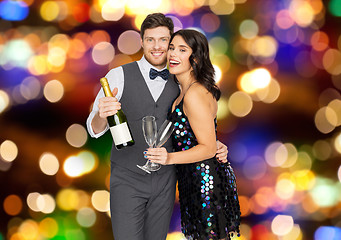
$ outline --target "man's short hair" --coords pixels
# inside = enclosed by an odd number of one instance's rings
[[[168,28],[170,32],[170,36],[173,34],[174,30],[174,25],[172,19],[168,17],[161,13],[152,13],[154,14],[150,14],[146,17],[141,26],[141,37],[143,40],[144,34],[146,29],[150,29],[162,26],[164,26]]]

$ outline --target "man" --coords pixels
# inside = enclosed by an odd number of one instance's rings
[[[92,111],[89,116],[87,122],[88,131],[92,137],[101,137],[108,129],[106,117],[115,114],[122,106],[127,117],[132,134],[136,144],[118,151],[113,146],[111,155],[110,202],[112,226],[115,240],[161,240],[166,238],[173,209],[175,195],[176,177],[174,165],[162,166],[160,170],[148,174],[135,165],[143,165],[146,161],[142,154],[148,147],[143,137],[141,120],[144,116],[151,115],[155,116],[159,128],[166,118],[172,103],[179,93],[179,88],[171,75],[168,79],[168,70],[166,70],[166,59],[169,41],[174,28],[172,20],[160,13],[147,15],[141,27],[141,41],[144,55],[140,61],[127,64],[109,71],[106,76],[112,89],[114,97],[104,97],[103,90],[98,93]],[[226,161],[227,147],[219,142],[217,156],[222,161]],[[173,149],[170,140],[163,146],[168,150]],[[161,72],[157,77],[151,68]]]

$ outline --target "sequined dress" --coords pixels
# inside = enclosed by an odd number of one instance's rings
[[[204,240],[229,239],[235,234],[239,235],[240,215],[240,208],[238,198],[236,183],[236,179],[232,168],[229,163],[219,163],[215,157],[200,162],[188,164],[179,164],[176,166],[177,170],[179,197],[181,216],[181,229],[187,239]],[[183,111],[183,99],[175,108],[171,116],[175,126],[172,136],[173,147],[175,151],[183,151],[195,146],[198,144],[187,117]]]

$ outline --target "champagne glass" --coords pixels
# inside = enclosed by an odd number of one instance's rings
[[[171,135],[175,127],[172,121],[167,119],[166,119],[161,126],[158,132],[156,139],[155,147],[158,148],[162,146],[168,139]]]
[[[159,130],[155,136],[155,140],[154,143],[156,148],[158,148],[162,146],[168,139],[171,135],[174,129],[174,125],[173,122],[167,119],[166,119],[161,126]],[[140,168],[149,173],[152,171],[156,171],[160,169],[161,167],[161,165],[157,163],[153,163],[148,160],[146,164],[143,166],[137,166]]]
[[[144,136],[146,142],[150,148],[154,147],[155,141],[156,141],[157,127],[156,123],[155,118],[154,116],[144,116],[142,120],[142,128]],[[143,170],[147,172],[148,173],[152,173],[149,171],[155,171],[159,169],[153,170],[155,167],[155,163],[153,163],[148,160],[147,160],[146,164],[142,166],[138,165],[136,166]]]

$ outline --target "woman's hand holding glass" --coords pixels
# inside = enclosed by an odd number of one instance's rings
[[[168,153],[166,149],[167,148],[162,147],[160,148],[149,148],[145,153],[146,158],[150,161],[154,163],[157,163],[162,165],[166,165],[170,164],[168,161]]]

